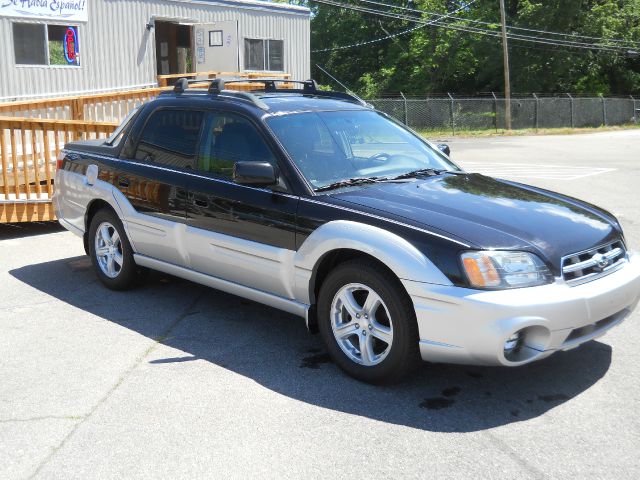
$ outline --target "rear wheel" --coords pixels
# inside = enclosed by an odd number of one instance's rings
[[[132,287],[138,276],[138,268],[134,262],[132,249],[128,241],[122,224],[116,214],[109,210],[104,209],[97,212],[92,219],[90,225],[88,243],[91,260],[98,277],[104,285],[113,290],[124,290]]]
[[[416,366],[419,362],[417,325],[412,303],[396,278],[391,278],[387,271],[373,262],[355,260],[337,266],[327,277],[321,288],[318,300],[318,327],[332,359],[347,373],[360,380],[373,383],[384,383],[398,380]]]

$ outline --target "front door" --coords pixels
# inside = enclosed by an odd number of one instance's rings
[[[159,75],[165,75],[188,72],[192,72],[192,25],[160,20],[156,19],[154,23],[157,73]]]
[[[205,119],[195,175],[189,175],[187,210],[187,244],[191,266],[195,270],[277,295],[292,298],[290,274],[295,246],[295,224],[298,201],[296,197],[269,189],[234,184],[232,180],[233,164],[238,161],[265,161],[277,165],[276,158],[256,126],[247,119],[237,114],[210,112]]]
[[[238,31],[237,21],[223,21],[219,22],[193,25],[194,32],[193,37],[194,46],[193,51],[193,64],[195,68],[195,72],[239,72]]]

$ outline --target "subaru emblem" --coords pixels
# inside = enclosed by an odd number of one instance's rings
[[[595,253],[597,254],[593,255],[592,259],[596,264],[595,266],[597,270],[601,271],[605,269],[609,264],[609,259],[604,255],[600,253]]]

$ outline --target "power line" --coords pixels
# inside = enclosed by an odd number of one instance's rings
[[[377,38],[370,40],[336,47],[328,48],[321,49],[311,50],[311,53],[317,53],[342,50],[354,48],[371,44],[380,42],[389,39],[398,37],[409,33],[419,29],[424,28],[424,25],[418,25],[418,26],[389,35],[383,37]]]
[[[448,23],[443,23],[437,20],[431,21],[421,20],[411,16],[393,13],[356,5],[345,4],[337,1],[329,0],[310,0],[314,2],[329,5],[339,8],[367,13],[375,16],[379,16],[412,22],[424,26],[433,25],[448,29],[492,37],[500,37],[500,33],[490,30],[467,26],[465,27]],[[626,53],[622,47],[617,47],[553,39],[509,33],[507,38],[519,41],[577,48],[592,50],[606,51],[619,54]]]
[[[383,37],[342,46],[322,49],[312,50],[311,53],[316,53],[340,50],[354,48],[375,43],[400,36],[415,31],[428,25],[432,25],[435,21],[441,20],[445,18],[450,17],[458,13],[462,10],[469,7],[478,0],[472,0],[459,8],[448,14],[441,14],[437,19],[421,25],[392,34]]]
[[[640,42],[629,40],[613,38],[587,36],[579,34],[557,32],[545,30],[541,30],[523,27],[519,27],[511,25],[506,25],[507,29],[525,31],[545,34],[550,35],[562,36],[578,38],[628,44],[636,46],[640,45]],[[391,4],[373,0],[355,0],[360,2],[370,4],[417,13],[433,16],[442,15],[435,13],[420,9]],[[499,26],[499,24],[495,22],[489,22],[473,19],[463,17],[458,19],[460,20],[490,26]],[[469,6],[472,2],[466,6]],[[463,9],[466,7],[460,7]]]

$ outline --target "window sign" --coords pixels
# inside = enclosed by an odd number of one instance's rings
[[[77,32],[76,28],[70,26],[66,28],[63,42],[64,52],[64,57],[68,64],[75,65],[79,64],[78,59],[78,41]]]
[[[46,20],[78,21],[83,22],[87,22],[87,8],[88,0],[0,0],[0,16],[27,18]]]

